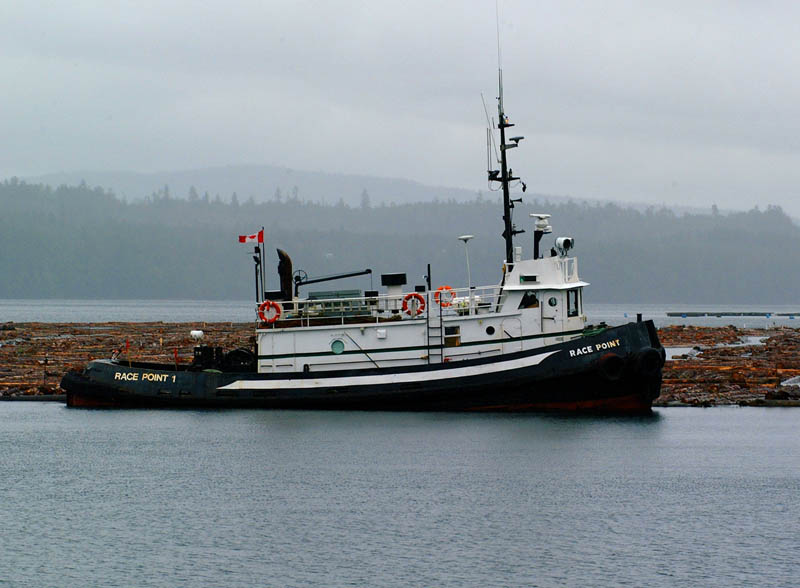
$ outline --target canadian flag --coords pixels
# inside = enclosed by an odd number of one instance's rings
[[[264,241],[264,231],[262,228],[258,233],[249,235],[239,235],[238,239],[240,243],[254,243],[252,242],[263,243]]]

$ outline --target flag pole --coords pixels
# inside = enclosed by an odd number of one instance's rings
[[[263,240],[264,228],[263,225],[261,231],[262,240],[260,244],[261,256],[261,270],[262,274],[261,279],[261,288],[262,296],[266,297],[266,291],[265,272],[264,263],[265,257],[264,252],[265,244]]]
[[[256,297],[256,307],[261,303],[259,292],[259,268],[257,262],[254,266],[255,279]],[[254,255],[254,261],[256,259]]]

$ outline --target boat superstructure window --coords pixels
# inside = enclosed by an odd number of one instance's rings
[[[517,309],[532,308],[538,308],[539,302],[537,295],[535,291],[526,291],[523,296]]]
[[[460,345],[460,326],[445,326],[445,347],[456,347]]]
[[[567,303],[568,309],[567,313],[568,317],[572,317],[579,316],[580,312],[580,290],[578,289],[567,290]]]

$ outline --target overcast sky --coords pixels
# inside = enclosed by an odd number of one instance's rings
[[[4,83],[0,98],[0,177],[64,171],[117,169],[147,172],[244,163],[265,163],[303,169],[407,178],[425,183],[486,190],[483,92],[492,113],[495,109],[497,52],[494,0],[314,1],[174,0],[166,2],[63,1],[3,2],[0,6],[0,64]],[[744,209],[776,203],[800,217],[800,48],[800,3],[738,1],[594,2],[507,0],[500,5],[506,111],[525,140],[511,155],[513,168],[534,192],[578,197]]]

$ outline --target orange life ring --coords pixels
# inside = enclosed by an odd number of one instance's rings
[[[435,292],[434,297],[436,302],[442,307],[447,307],[451,306],[455,298],[455,294],[452,288],[448,285],[443,285],[438,288]],[[441,296],[444,292],[445,296]]]
[[[420,314],[424,311],[425,307],[425,301],[423,297],[417,292],[413,292],[408,294],[403,298],[402,309],[405,313],[411,316],[415,316]],[[409,301],[413,299],[417,300],[416,306],[416,310],[412,312],[412,308],[409,307]]]
[[[266,323],[274,323],[280,316],[282,311],[280,303],[269,300],[265,300],[260,305],[258,309],[258,315],[261,320]],[[267,318],[267,313],[271,309],[273,309],[275,314],[271,318]]]

